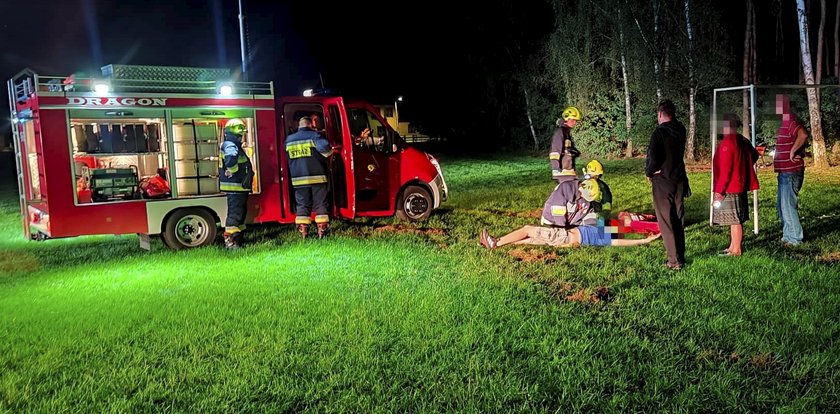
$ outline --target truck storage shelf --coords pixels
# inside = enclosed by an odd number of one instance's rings
[[[125,156],[148,155],[154,155],[165,154],[165,152],[158,151],[160,152],[126,152],[114,153],[92,152],[74,152],[75,155],[102,156]]]
[[[194,179],[209,178],[218,179],[219,175],[203,175],[183,176],[177,176],[176,174],[175,179],[179,180],[184,179]]]

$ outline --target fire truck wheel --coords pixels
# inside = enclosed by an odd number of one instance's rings
[[[413,221],[425,220],[430,216],[433,206],[433,201],[428,191],[422,187],[414,185],[410,185],[403,190],[398,201],[396,212],[397,217],[404,220]]]
[[[165,223],[165,229],[162,235],[164,243],[173,250],[177,250],[205,246],[213,243],[215,239],[217,229],[216,222],[211,214],[207,210],[198,208],[187,208],[174,211],[168,218]]]

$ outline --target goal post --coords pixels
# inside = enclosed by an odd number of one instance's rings
[[[712,154],[716,151],[718,139],[722,132],[722,116],[727,113],[735,113],[742,121],[744,135],[748,135],[750,142],[755,147],[775,144],[776,135],[781,124],[781,118],[776,112],[776,95],[785,95],[789,100],[791,112],[809,133],[809,138],[804,150],[809,151],[812,143],[811,128],[811,117],[808,96],[814,90],[818,91],[819,110],[813,114],[819,116],[827,148],[833,143],[840,142],[840,84],[833,83],[818,85],[792,85],[788,84],[770,85],[746,85],[714,88],[712,98],[712,106],[710,112],[710,139]],[[752,207],[753,232],[757,235],[759,230],[758,215],[758,191],[752,191]],[[712,162],[709,200],[709,225],[713,224],[713,198],[715,171]],[[757,169],[772,166],[772,155],[764,154],[753,168]]]

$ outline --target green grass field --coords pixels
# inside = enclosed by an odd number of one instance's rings
[[[509,247],[487,252],[478,245],[477,234],[484,226],[497,235],[539,221],[535,214],[553,187],[544,158],[511,158],[442,160],[452,197],[427,223],[408,224],[389,219],[335,225],[331,239],[300,241],[291,226],[266,225],[252,228],[247,250],[226,253],[220,246],[172,253],[156,240],[151,253],[139,249],[137,236],[103,236],[33,242],[22,240],[16,194],[10,185],[0,189],[0,412],[604,412],[840,412],[840,214],[840,172],[807,173],[800,203],[807,242],[794,250],[782,249],[775,211],[775,175],[761,172],[760,235],[746,234],[743,258],[720,258],[715,254],[728,245],[728,229],[708,227],[708,172],[691,173],[694,196],[688,199],[688,265],[681,273],[666,270],[661,240],[643,247],[562,249]],[[651,212],[649,188],[641,173],[643,160],[604,163],[614,196],[614,210]]]

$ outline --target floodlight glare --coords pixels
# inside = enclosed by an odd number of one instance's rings
[[[224,84],[220,86],[219,91],[221,95],[227,96],[232,95],[233,91],[233,89],[231,85],[228,84]]]
[[[108,94],[110,90],[110,86],[106,83],[102,82],[99,82],[94,85],[94,91],[99,94]]]
[[[305,97],[309,97],[313,96],[313,89],[307,89],[303,91],[303,96]]]

